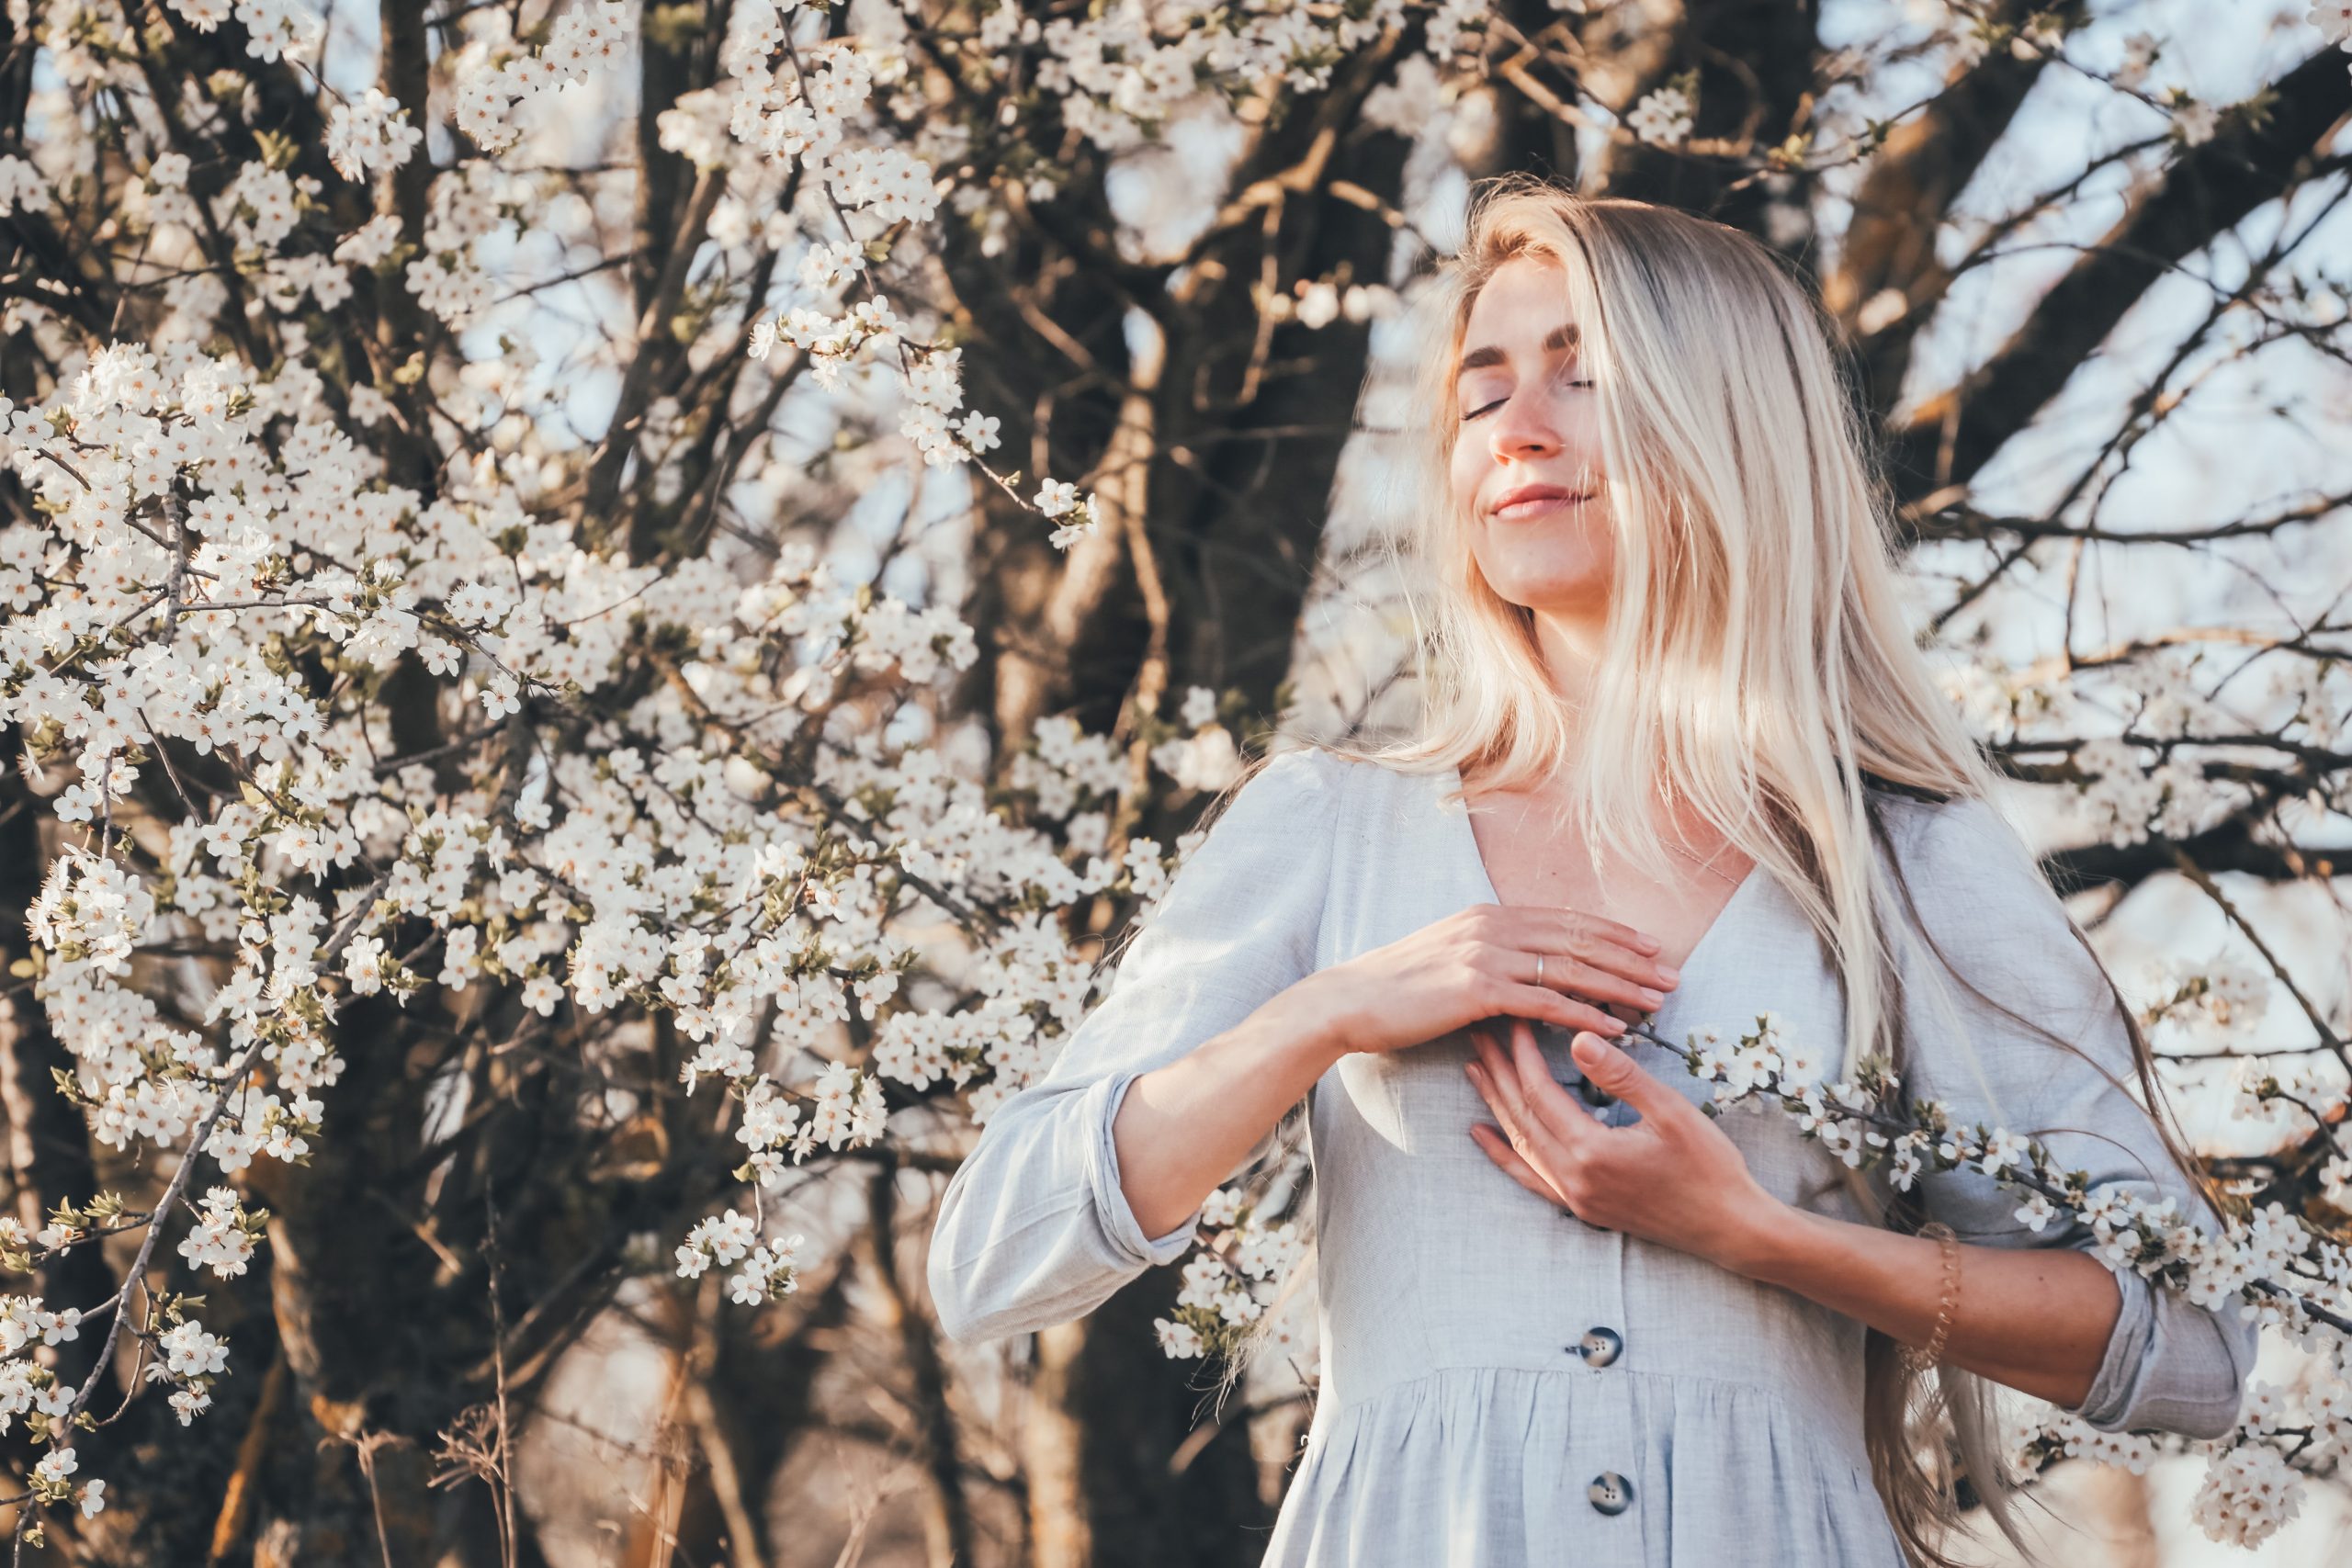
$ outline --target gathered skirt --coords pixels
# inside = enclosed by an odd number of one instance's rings
[[[1752,1563],[1800,1568],[1904,1568],[1905,1559],[1868,1472],[1808,1435],[1803,1419],[1769,1388],[1683,1375],[1634,1373],[1603,1381],[1573,1371],[1460,1366],[1416,1378],[1340,1408],[1318,1412],[1263,1558],[1266,1568],[1731,1568]]]

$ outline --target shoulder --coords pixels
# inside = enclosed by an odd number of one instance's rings
[[[1250,763],[1238,783],[1227,786],[1175,841],[1176,862],[1162,891],[1137,909],[1134,959],[1148,970],[1179,951],[1192,963],[1247,941],[1265,949],[1253,963],[1306,961],[1327,895],[1339,795],[1340,761],[1310,748],[1284,750]]]
[[[1871,803],[1899,846],[1914,853],[1926,850],[1950,850],[2004,837],[2014,840],[2018,836],[1994,804],[1980,797],[1961,795],[1936,797],[1879,787],[1871,792]]]
[[[1383,757],[1350,755],[1312,743],[1300,742],[1251,764],[1238,784],[1232,786],[1203,815],[1201,830],[1217,829],[1224,823],[1236,823],[1235,838],[1272,830],[1351,845],[1385,845],[1407,839],[1438,814],[1461,814],[1461,805],[1445,799],[1453,775],[1451,768],[1400,765]]]
[[[1883,792],[1873,799],[1898,874],[1917,900],[1939,905],[2013,902],[2056,904],[2056,897],[2025,841],[1994,804],[1982,798],[1960,797],[1938,800]]]
[[[1994,804],[1977,797],[1934,801],[1883,795],[1877,804],[1894,858],[1892,908],[1903,928],[1965,981],[2013,1003],[2052,1010],[2112,1004],[2102,969],[2021,836]],[[1905,942],[1911,959],[1919,959],[1917,942]]]
[[[1236,816],[1258,819],[1278,817],[1321,816],[1335,807],[1349,762],[1316,746],[1299,746],[1278,751],[1249,766],[1237,785],[1228,789],[1210,814],[1215,821]]]
[[[1311,742],[1292,744],[1249,766],[1238,784],[1227,790],[1217,809],[1227,813],[1243,810],[1245,801],[1253,814],[1263,815],[1278,810],[1332,816],[1351,795],[1422,781],[1372,759],[1348,756]]]
[[[1272,863],[1294,866],[1315,858],[1330,840],[1342,789],[1344,761],[1317,748],[1300,745],[1248,763],[1238,780],[1218,793],[1175,844],[1182,863],[1189,867],[1198,862],[1213,866],[1234,861]]]

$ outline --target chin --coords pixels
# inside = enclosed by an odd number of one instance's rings
[[[1585,616],[1606,613],[1610,598],[1609,584],[1600,578],[1523,576],[1516,578],[1488,578],[1487,581],[1500,598],[1516,606],[1536,612]]]
[[[1609,574],[1588,558],[1553,564],[1539,561],[1512,563],[1518,570],[1485,572],[1487,582],[1507,602],[1533,611],[1586,615],[1605,613],[1611,592]]]

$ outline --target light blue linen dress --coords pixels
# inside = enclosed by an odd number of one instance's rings
[[[1510,1568],[1536,1564],[1721,1568],[1733,1563],[1898,1565],[1905,1557],[1871,1483],[1862,1440],[1862,1323],[1673,1248],[1589,1225],[1514,1183],[1468,1136],[1492,1115],[1461,1070],[1471,1047],[1459,1031],[1403,1051],[1344,1057],[1313,1089],[1309,1113],[1323,1377],[1307,1438],[1262,1561],[1278,1568]],[[944,1193],[929,1260],[929,1282],[944,1332],[964,1341],[1035,1329],[1087,1314],[1146,1268],[1184,1253],[1199,1220],[1147,1238],[1122,1192],[1111,1125],[1127,1084],[1236,1023],[1290,984],[1495,896],[1451,772],[1420,775],[1298,750],[1281,754],[1237,793],[1124,956],[1111,987],[1046,1076],[1000,1107]],[[1889,826],[1928,930],[1977,987],[2055,1030],[2128,1083],[2128,1045],[2106,987],[2015,837],[1986,806],[1894,801]],[[1947,1010],[1908,995],[1914,1092],[1942,1098],[1957,1119],[2032,1133],[2097,1185],[2180,1194],[2183,1211],[2215,1221],[2170,1167],[2140,1111],[2091,1066],[1959,990]],[[2229,1305],[2210,1313],[2123,1272],[2121,1314],[2080,1415],[2095,1426],[2220,1435],[2234,1422],[2257,1331]],[[1709,1023],[1735,1037],[1769,1009],[1836,1061],[1843,1003],[1795,904],[1760,870],[1745,881],[1689,958],[1654,1027],[1668,1042]],[[1781,1112],[1735,1111],[1719,1121],[1769,1191],[1815,1212],[1857,1220],[1829,1154]],[[1928,1179],[1928,1205],[1967,1242],[2093,1247],[2086,1230],[2030,1232],[2012,1217],[2019,1198],[1966,1168]],[[1696,1100],[1708,1091],[1675,1054],[1634,1042],[1636,1060]],[[1556,1078],[1578,1082],[1563,1030],[1538,1031]],[[1968,1032],[1982,1073],[1952,1048],[1955,1029]],[[1634,1117],[1613,1101],[1594,1113],[1617,1125]]]

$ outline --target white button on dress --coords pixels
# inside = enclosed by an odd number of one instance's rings
[[[1588,1225],[1516,1184],[1468,1136],[1492,1115],[1463,1072],[1470,1043],[1459,1031],[1403,1051],[1347,1056],[1321,1078],[1308,1101],[1323,1377],[1306,1442],[1262,1559],[1269,1568],[1511,1568],[1584,1563],[1718,1568],[1728,1562],[1900,1566],[1905,1559],[1871,1482],[1862,1442],[1862,1324],[1675,1249]],[[1048,1074],[1000,1106],[944,1196],[928,1274],[943,1327],[960,1340],[1036,1329],[1088,1313],[1145,1268],[1184,1253],[1199,1221],[1146,1238],[1121,1191],[1110,1126],[1128,1083],[1238,1022],[1285,987],[1495,896],[1449,773],[1419,776],[1311,751],[1284,752],[1243,787],[1198,848]],[[2064,911],[1988,807],[1888,801],[1887,822],[1927,926],[1969,979],[2129,1080],[2128,1045],[2102,981],[2066,928]],[[1912,1085],[1962,1119],[2041,1134],[2064,1168],[2088,1169],[2094,1183],[2169,1194],[2212,1224],[2134,1105],[2086,1062],[1956,989],[1951,1012],[1928,1008],[1905,960]],[[1837,986],[1794,903],[1760,870],[1745,881],[1689,958],[1653,1025],[1665,1041],[1708,1023],[1735,1035],[1769,1010],[1835,1061],[1844,1021]],[[2096,1427],[2218,1434],[2233,1422],[2257,1332],[2229,1305],[2211,1313],[2121,1274],[2122,1312],[2081,1414]],[[1831,1156],[1781,1111],[1721,1118],[1767,1190],[1815,1212],[1856,1220]],[[2018,1198],[1968,1169],[1928,1179],[1928,1206],[1970,1243],[2090,1247],[2083,1230],[2030,1232],[2012,1218]],[[1655,1077],[1700,1100],[1708,1092],[1675,1053],[1635,1041],[1628,1048]],[[1543,1025],[1536,1035],[1556,1079],[1577,1086],[1566,1032]],[[1951,1047],[1956,1027],[1973,1043],[1983,1079]],[[1613,1126],[1636,1117],[1614,1100],[1591,1111]]]

